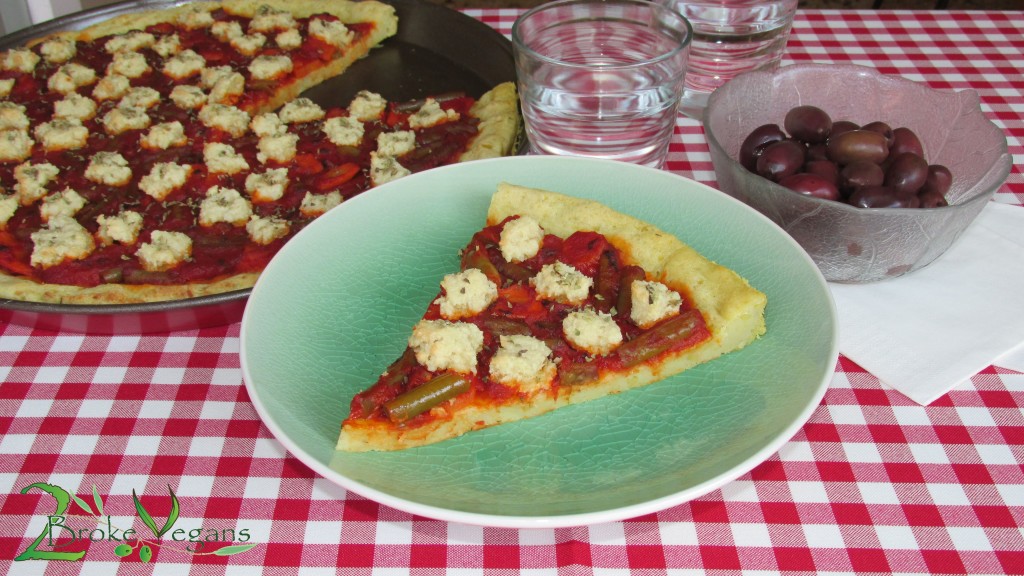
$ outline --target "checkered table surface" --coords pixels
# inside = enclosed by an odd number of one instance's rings
[[[529,530],[487,528],[430,520],[380,505],[322,479],[288,453],[260,421],[243,387],[238,355],[239,325],[160,335],[102,336],[44,332],[11,325],[0,328],[0,568],[10,574],[380,574],[452,572],[456,574],[709,573],[932,573],[983,574],[1024,573],[1024,374],[990,367],[927,408],[881,386],[876,378],[842,356],[823,402],[805,426],[779,452],[741,478],[695,501],[639,518],[587,527]],[[1024,12],[805,11],[798,14],[785,62],[859,63],[943,88],[978,90],[984,111],[1006,131],[1015,167],[996,201],[1024,205]],[[137,494],[159,529],[177,501],[182,532],[163,535],[178,546],[153,547],[153,561],[143,564],[136,549],[121,559],[113,542],[91,533],[59,551],[87,553],[78,559],[12,560],[30,549],[59,510],[61,494],[49,495],[36,482],[62,487],[83,502],[65,499],[70,514],[83,507],[111,517],[112,529],[145,531],[132,494]],[[680,118],[666,169],[714,185],[714,173],[699,123]],[[256,546],[228,557],[209,554],[217,545],[188,550],[190,530],[202,530],[196,537]],[[507,35],[519,10],[489,9],[466,11]]]

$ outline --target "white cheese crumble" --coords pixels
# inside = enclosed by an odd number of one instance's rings
[[[605,355],[616,349],[622,342],[623,338],[621,330],[610,314],[602,313],[589,308],[569,313],[563,321],[563,333],[571,346],[577,350],[584,351],[592,355]]]
[[[239,22],[235,21],[216,21],[210,28],[210,33],[216,38],[222,42],[227,43],[236,38],[243,36],[244,32]]]
[[[234,147],[229,144],[217,142],[209,142],[204,145],[204,161],[210,173],[217,173],[234,174],[249,169],[248,163],[242,155],[236,151]]]
[[[320,216],[342,203],[343,199],[339,191],[334,190],[325,194],[315,194],[308,191],[301,201],[300,212],[303,216],[313,218]]]
[[[234,103],[243,94],[245,87],[245,80],[242,74],[236,72],[222,77],[212,86],[211,90],[207,101],[216,103],[229,104]]]
[[[383,132],[378,135],[377,142],[377,153],[397,158],[415,149],[415,133],[411,131],[398,131],[394,132]]]
[[[93,69],[83,65],[72,62],[61,66],[48,80],[47,85],[49,90],[63,94],[74,92],[80,87],[89,85],[96,82],[96,74]]]
[[[105,114],[102,121],[106,132],[110,135],[117,135],[132,130],[141,130],[150,126],[151,120],[145,109],[119,106],[112,109]]]
[[[379,94],[369,91],[363,90],[358,92],[348,107],[350,116],[364,122],[374,120],[378,120],[382,117],[387,105],[387,101]]]
[[[40,57],[34,52],[26,48],[9,49],[0,60],[0,66],[3,70],[20,72],[26,74],[31,74],[40,60]]]
[[[275,42],[281,49],[288,50],[293,50],[299,48],[302,44],[302,36],[298,29],[293,28],[279,33],[275,37]]]
[[[358,146],[361,144],[365,130],[363,123],[351,117],[337,116],[325,120],[322,126],[322,130],[327,136],[332,143],[338,146]]]
[[[0,130],[27,130],[30,125],[30,121],[26,113],[26,108],[22,105],[12,102],[0,102]]]
[[[234,73],[234,70],[229,66],[223,65],[225,66],[220,66],[203,69],[200,76],[200,83],[203,88],[210,89],[222,78]]]
[[[0,98],[7,98],[10,94],[15,84],[15,78],[9,78],[0,80]]]
[[[230,41],[231,46],[240,53],[249,56],[255,55],[264,45],[267,39],[265,35],[258,33],[253,33],[232,38]]]
[[[190,110],[203,107],[207,102],[207,96],[205,92],[197,86],[181,84],[183,85],[176,85],[172,90],[169,97],[176,106],[183,109]]]
[[[117,74],[122,75],[128,78],[137,78],[147,73],[150,69],[144,55],[137,52],[117,52],[106,69],[106,75]]]
[[[84,122],[94,117],[97,109],[97,105],[95,101],[90,98],[73,92],[68,94],[61,100],[54,102],[54,117],[74,118]]]
[[[13,195],[0,195],[0,230],[6,229],[6,226],[9,221],[14,215],[20,206],[17,196],[12,194]]]
[[[181,42],[178,34],[171,34],[162,37],[153,45],[152,49],[163,58],[167,58],[178,53],[181,49]]]
[[[276,217],[261,217],[253,215],[246,225],[246,230],[251,240],[257,244],[266,245],[271,243],[276,240],[285,236],[290,232],[290,226],[287,220]]]
[[[152,126],[146,134],[139,140],[142,147],[153,150],[162,150],[185,145],[187,141],[183,126],[180,121],[176,121],[162,123]]]
[[[34,232],[30,235],[34,245],[30,260],[32,266],[46,268],[60,264],[67,260],[77,260],[87,257],[95,248],[95,243],[92,235],[80,224],[74,218],[67,216],[59,216],[50,220],[45,227]]]
[[[109,53],[114,54],[125,51],[135,51],[152,46],[156,42],[156,38],[153,34],[137,30],[133,30],[123,34],[117,35],[110,38],[104,45],[104,49]]]
[[[86,145],[89,133],[88,129],[76,118],[58,118],[49,122],[38,125],[34,131],[35,138],[49,151],[73,149],[79,149]]]
[[[177,22],[184,27],[188,29],[195,29],[209,27],[215,22],[210,11],[198,6],[191,6],[182,10],[177,18]]]
[[[28,158],[31,154],[34,142],[25,131],[19,130],[4,130],[0,132],[0,162],[20,161]]]
[[[236,107],[218,103],[210,103],[203,107],[198,114],[199,119],[205,126],[218,129],[228,133],[237,138],[245,134],[248,130],[250,118],[248,113]]]
[[[174,191],[182,187],[191,175],[193,170],[191,164],[179,164],[171,162],[154,163],[149,173],[141,178],[138,185],[140,190],[159,201],[163,200]]]
[[[262,173],[251,173],[246,177],[245,186],[253,202],[259,203],[276,201],[282,197],[289,182],[288,176],[288,172],[286,168],[275,168]]]
[[[226,187],[214,186],[207,190],[205,199],[201,202],[199,222],[202,226],[211,226],[219,222],[225,222],[237,226],[245,226],[252,214],[251,203],[236,190]]]
[[[293,69],[293,64],[291,58],[285,55],[261,55],[253,59],[248,68],[252,79],[257,80],[272,80],[290,73]]]
[[[371,152],[370,175],[372,183],[375,187],[411,174],[411,171],[403,166],[394,158],[390,156],[378,154],[377,152]]]
[[[427,98],[424,103],[417,112],[409,116],[408,120],[410,128],[417,129],[431,127],[445,122],[458,120],[460,117],[459,113],[453,110],[444,110],[436,100],[432,98]]]
[[[483,349],[483,333],[478,327],[470,323],[441,320],[421,320],[413,328],[408,344],[413,351],[418,362],[432,372],[445,371],[453,371],[459,373],[477,373],[477,354]]]
[[[136,242],[142,227],[143,221],[142,215],[135,211],[125,210],[114,216],[99,215],[96,219],[98,226],[96,235],[104,246],[116,243],[131,245]]]
[[[44,222],[60,217],[72,217],[86,205],[86,200],[74,190],[70,188],[65,188],[62,192],[52,194],[44,198],[39,207],[40,216]]]
[[[513,220],[508,221],[503,227],[499,240],[499,246],[503,257],[506,261],[515,263],[524,261],[536,255],[542,246],[545,232],[536,220],[529,216],[521,216]]]
[[[267,32],[286,29],[292,29],[296,26],[296,22],[290,12],[276,9],[266,5],[261,5],[255,12],[249,24],[248,28],[250,32]]]
[[[131,88],[129,79],[123,75],[117,74],[105,75],[95,86],[92,93],[92,97],[99,101],[112,100],[121,98]]]
[[[353,40],[354,34],[342,22],[335,20],[326,20],[315,18],[310,20],[308,27],[309,34],[322,40],[327,43],[339,48],[343,48]]]
[[[666,318],[679,314],[679,308],[682,303],[682,299],[679,293],[672,290],[662,283],[642,280],[636,280],[631,285],[631,306],[630,317],[634,324],[642,328],[648,328]]]
[[[544,341],[527,335],[501,335],[499,348],[490,361],[489,372],[491,379],[505,385],[517,387],[521,392],[529,394],[544,388],[553,381],[557,371],[554,363],[551,359],[551,350]]]
[[[276,113],[272,112],[268,112],[254,116],[249,126],[257,136],[262,137],[277,135],[287,132],[287,127]]]
[[[455,320],[476,315],[484,310],[497,299],[498,293],[497,286],[482,272],[475,268],[470,268],[458,273],[446,275],[440,283],[444,293],[437,301],[442,317],[449,320]]]
[[[152,107],[159,103],[161,99],[160,93],[156,90],[150,87],[132,87],[121,99],[116,106],[126,108],[132,108],[147,109]]]
[[[165,61],[162,69],[162,73],[167,76],[177,80],[181,80],[197,74],[201,73],[206,64],[205,58],[191,49],[186,49]]]
[[[47,186],[60,172],[59,168],[49,163],[40,163],[34,164],[25,162],[15,167],[14,174],[16,181],[14,190],[21,204],[27,206],[32,204],[47,194]]]
[[[192,239],[184,233],[171,231],[156,230],[151,233],[149,242],[143,243],[135,253],[144,269],[152,272],[169,270],[190,258],[192,251]]]
[[[40,52],[45,59],[51,63],[58,64],[66,62],[74,57],[77,52],[77,47],[75,41],[67,38],[57,37],[46,41],[40,46]]]
[[[127,160],[120,153],[104,151],[94,154],[84,174],[86,178],[94,182],[112,186],[124,186],[131,180],[132,172]]]
[[[324,110],[309,98],[301,97],[293,100],[284,105],[278,113],[280,120],[287,124],[311,122],[323,118],[325,114]]]
[[[530,281],[537,291],[538,295],[542,298],[568,304],[578,304],[586,299],[593,284],[593,280],[570,265],[560,262],[543,265],[540,271]]]
[[[266,163],[270,161],[281,163],[290,162],[295,156],[297,151],[298,135],[290,133],[266,136],[261,138],[258,143],[258,148],[257,159],[262,163]]]

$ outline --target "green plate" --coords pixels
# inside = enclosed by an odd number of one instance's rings
[[[827,285],[807,254],[773,222],[717,190],[670,173],[618,162],[549,156],[525,156],[472,162],[419,173],[374,189],[327,213],[301,232],[274,258],[253,290],[241,326],[241,366],[251,399],[269,430],[299,459],[321,475],[358,494],[405,511],[437,519],[503,527],[556,527],[620,520],[667,508],[710,492],[745,473],[777,451],[803,425],[822,398],[838,358],[836,313]],[[501,180],[591,198],[673,233],[708,257],[739,272],[768,296],[767,334],[747,348],[648,387],[562,409],[534,419],[483,430],[440,444],[393,453],[342,453],[333,449],[352,396],[369,385],[404,349],[409,332],[438,290],[441,277],[459,268],[458,252],[484,223],[490,197]]]

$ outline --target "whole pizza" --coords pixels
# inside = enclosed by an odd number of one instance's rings
[[[379,94],[360,90],[352,100],[327,109],[300,95],[307,89],[339,74],[397,31],[399,23],[392,6],[374,1],[225,0],[190,4],[117,17],[80,31],[55,34],[0,53],[0,298],[72,304],[134,303],[187,298],[250,287],[278,249],[313,219],[369,188],[438,165],[510,154],[519,127],[514,85],[501,84],[478,98],[463,94],[436,95],[412,102],[389,102]]]

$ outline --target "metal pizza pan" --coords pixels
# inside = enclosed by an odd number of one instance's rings
[[[406,101],[431,95],[458,92],[478,97],[497,84],[516,79],[511,42],[485,23],[452,9],[420,0],[380,0],[394,6],[400,22],[397,34],[352,65],[345,73],[308,90],[302,94],[325,107],[346,105],[357,92],[364,89],[378,92],[389,100]],[[246,289],[202,297],[151,303],[116,305],[77,305],[42,303],[0,299],[0,321],[40,330],[101,334],[135,334],[190,330],[231,324],[240,321],[250,290]],[[61,31],[79,30],[119,15],[167,8],[187,3],[182,0],[131,0],[67,15],[0,37],[0,50],[21,46],[31,40]],[[525,137],[519,133],[515,152],[526,153]]]

